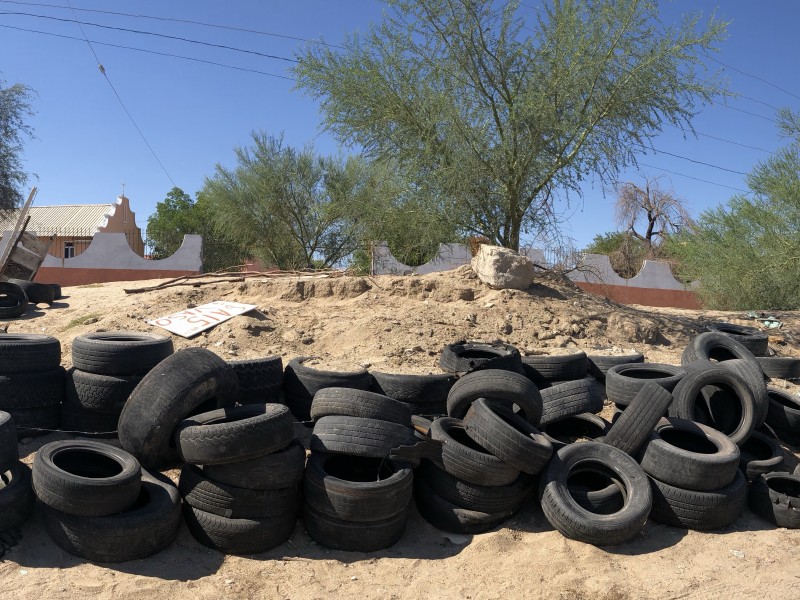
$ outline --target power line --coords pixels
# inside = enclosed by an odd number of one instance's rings
[[[295,81],[294,78],[283,75],[217,62],[198,58],[162,52],[140,48],[105,42],[90,40],[92,44],[130,50],[162,56],[203,63],[235,70],[273,77],[291,81]],[[67,35],[19,27],[0,24],[0,28],[4,28],[34,33],[82,42],[86,39]]]
[[[203,22],[184,19],[172,18],[141,14],[136,14],[96,9],[74,8],[73,11],[113,15],[162,21],[182,23],[227,30],[254,34],[287,39],[313,44],[323,45],[329,47],[342,49],[344,47],[324,42],[320,40],[315,40],[283,34]],[[0,0],[0,2],[21,5],[64,9],[65,7],[58,5],[33,2],[24,2],[16,0]]]
[[[773,151],[758,147],[745,144],[731,140],[726,139],[718,137],[695,130],[694,133],[699,136],[705,137],[726,143],[739,146],[746,148],[763,152],[769,154],[773,154]],[[684,130],[681,127],[669,124],[671,126],[682,131]]]
[[[79,21],[76,19],[68,19],[31,13],[6,11],[0,11],[0,15],[26,16],[63,22],[74,23],[112,30],[164,38],[190,43],[240,52],[293,63],[299,62],[294,59],[247,49],[234,47],[222,44],[218,44],[176,36],[140,30],[104,25],[89,22]]]
[[[746,110],[731,106],[722,102],[718,101],[714,103],[725,108],[732,110],[755,117],[763,119],[771,122],[777,124],[778,122],[777,120],[766,116],[751,112]]]
[[[694,163],[724,171],[739,175],[747,176],[747,173],[738,171],[703,161],[661,150],[653,147],[649,148],[642,145],[641,148],[653,150],[656,153],[660,153]]]
[[[642,166],[654,169],[675,175],[705,183],[729,189],[747,194],[753,193],[749,190],[745,190],[731,186],[699,178],[682,173],[662,168],[639,161],[638,164]]]
[[[117,91],[107,74],[105,69],[91,44],[88,39],[80,23],[76,18],[76,23],[78,24],[82,34],[94,57],[96,59],[98,68],[111,88],[120,104],[137,131],[157,162],[160,166],[174,187],[178,187],[164,165],[155,152],[124,103],[120,95]],[[67,0],[68,5],[71,7],[70,0]]]
[[[742,70],[727,64],[707,54],[706,53],[705,57],[722,66],[754,79],[762,82],[799,100],[800,100],[800,96],[759,76],[751,74]]]

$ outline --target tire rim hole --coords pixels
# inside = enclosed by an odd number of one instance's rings
[[[800,410],[800,400],[794,400],[784,394],[780,394],[770,391],[768,393],[769,399],[779,404],[784,407],[796,410]]]
[[[605,430],[599,426],[593,423],[573,418],[568,418],[545,425],[545,432],[551,437],[563,443],[573,443],[580,440],[593,440],[606,434]]]
[[[659,434],[662,440],[671,445],[690,452],[702,454],[714,454],[720,451],[718,447],[714,444],[700,431],[695,432],[672,428],[663,428],[659,430]]]
[[[772,477],[766,480],[767,486],[776,493],[795,498],[800,498],[800,481],[787,477]]]
[[[448,429],[447,434],[458,443],[482,454],[491,454],[485,448],[471,438],[463,427],[453,426]]]
[[[694,401],[694,407],[693,420],[710,426],[727,435],[735,432],[742,423],[744,412],[741,400],[734,389],[729,385],[722,383],[704,387],[696,397]]]
[[[334,455],[327,458],[323,465],[323,469],[326,474],[339,479],[352,482],[375,482],[387,479],[396,473],[393,464],[385,459]]]
[[[80,449],[65,449],[55,454],[52,459],[53,464],[61,470],[76,476],[93,479],[97,479],[113,477],[123,472],[123,466],[113,458],[93,451]]]
[[[643,379],[645,380],[662,379],[675,376],[674,374],[659,370],[653,369],[644,369],[635,368],[631,369],[624,369],[619,372],[619,374],[625,377],[633,379]]]
[[[773,452],[771,446],[763,440],[752,435],[741,447],[742,454],[746,453],[752,455],[757,460],[766,460],[773,457]]]
[[[580,463],[570,470],[567,480],[567,489],[575,501],[586,510],[595,514],[613,514],[622,510],[627,502],[627,492],[625,486],[614,471],[605,465],[598,462],[588,461]],[[603,507],[592,507],[578,498],[588,493],[604,491],[611,486],[612,490],[608,490],[608,494],[613,494]],[[612,492],[615,487],[617,493]]]

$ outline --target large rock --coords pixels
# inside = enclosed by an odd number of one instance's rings
[[[532,284],[535,271],[534,263],[529,259],[508,248],[483,244],[470,264],[480,280],[495,288],[502,289],[510,288],[524,290]]]

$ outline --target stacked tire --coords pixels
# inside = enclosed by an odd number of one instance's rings
[[[31,484],[31,473],[30,468],[19,460],[19,454],[16,428],[12,417],[9,413],[0,411],[0,533],[12,531],[24,522],[31,513],[34,505],[34,496]],[[15,537],[13,533],[9,537]]]
[[[393,452],[412,447],[420,442],[411,423],[411,412],[407,406],[386,396],[368,391],[334,387],[318,390],[309,412],[315,423],[310,442],[311,453],[304,479],[305,501],[303,518],[306,530],[313,540],[325,547],[348,551],[370,552],[392,546],[401,538],[405,527],[412,497],[414,476],[411,465],[404,461],[392,459]]]
[[[28,300],[23,289],[19,286],[11,282],[0,281],[0,320],[15,319],[25,314],[28,306]]]
[[[66,371],[60,366],[61,354],[60,342],[54,337],[36,334],[2,334],[0,338],[0,410],[8,412],[12,416],[17,429],[18,437],[43,434],[58,428],[61,405],[64,398]]]
[[[61,426],[62,430],[98,437],[116,437],[119,417],[130,395],[148,371],[162,360],[173,353],[173,346],[170,338],[158,335],[134,332],[121,331],[90,333],[76,337],[72,344],[72,357],[73,367],[67,371],[65,396],[61,411]]]
[[[98,562],[122,562],[147,557],[167,547],[176,537],[180,523],[180,497],[177,489],[169,479],[159,474],[152,475],[142,469],[135,458],[123,450],[96,441],[59,441],[47,444],[38,451],[33,462],[33,488],[40,502],[46,530],[55,543],[70,554]]]
[[[206,412],[181,421],[175,432],[175,444],[181,457],[186,462],[181,471],[179,489],[184,501],[184,517],[191,533],[201,544],[228,554],[253,554],[266,551],[286,541],[293,533],[300,505],[299,492],[305,466],[305,450],[294,438],[293,418],[286,405],[271,404],[250,404]]]
[[[402,374],[395,374],[376,371],[370,371],[373,380],[372,391],[385,395],[406,405],[413,415],[423,416],[429,418],[434,418],[446,415],[447,411],[447,395],[457,379],[456,375],[446,374],[430,374],[424,375]]]
[[[251,404],[283,403],[281,396],[284,371],[281,356],[268,356],[262,358],[228,361],[237,376],[239,393],[237,403],[242,405]]]

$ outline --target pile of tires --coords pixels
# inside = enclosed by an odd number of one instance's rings
[[[369,371],[372,378],[372,391],[385,395],[406,405],[413,415],[423,416],[429,418],[445,415],[447,411],[447,397],[451,388],[458,379],[454,374],[395,374],[377,371]]]
[[[0,320],[15,319],[25,314],[28,306],[28,300],[23,289],[19,286],[11,282],[3,281],[0,284]]]
[[[34,506],[34,496],[31,484],[31,473],[30,468],[19,460],[19,454],[16,430],[12,416],[6,412],[0,411],[0,533],[10,532],[0,537],[0,541],[6,544],[6,537],[16,542],[19,536],[14,532],[30,515]]]
[[[293,419],[286,405],[272,404],[250,404],[206,412],[183,420],[175,430],[175,445],[184,464],[181,471],[179,489],[184,501],[184,516],[190,532],[201,544],[228,554],[252,554],[266,551],[286,541],[293,533],[300,504],[299,493],[305,465],[305,450],[294,438]]]
[[[174,352],[172,340],[167,337],[153,334],[125,331],[88,333],[77,337],[72,342],[72,368],[67,371],[65,396],[61,409],[61,426],[62,430],[98,437],[116,438],[119,417],[130,395],[148,371]]]
[[[168,478],[159,474],[153,475],[143,470],[133,456],[121,449],[95,441],[57,441],[44,445],[35,455],[32,471],[33,489],[41,504],[42,515],[47,532],[54,542],[68,553],[97,562],[112,563],[144,558],[156,553],[170,545],[177,535],[181,517],[179,492]]]
[[[60,296],[60,285],[57,290],[56,284],[52,284],[36,282],[13,278],[9,278],[7,282],[16,285],[22,289],[28,301],[33,304],[45,304],[52,305],[56,298],[56,294]]]
[[[61,405],[65,395],[66,370],[60,365],[61,357],[60,342],[54,337],[37,334],[2,334],[0,338],[0,410],[8,412],[16,425],[18,437],[37,435],[58,429]]]
[[[370,552],[390,547],[400,540],[404,531],[412,498],[414,477],[411,464],[390,458],[394,450],[415,445],[420,442],[411,423],[411,412],[407,406],[386,396],[364,390],[331,387],[317,390],[309,412],[315,423],[310,440],[311,451],[304,479],[305,502],[303,517],[306,531],[313,540],[325,547],[348,551]]]

